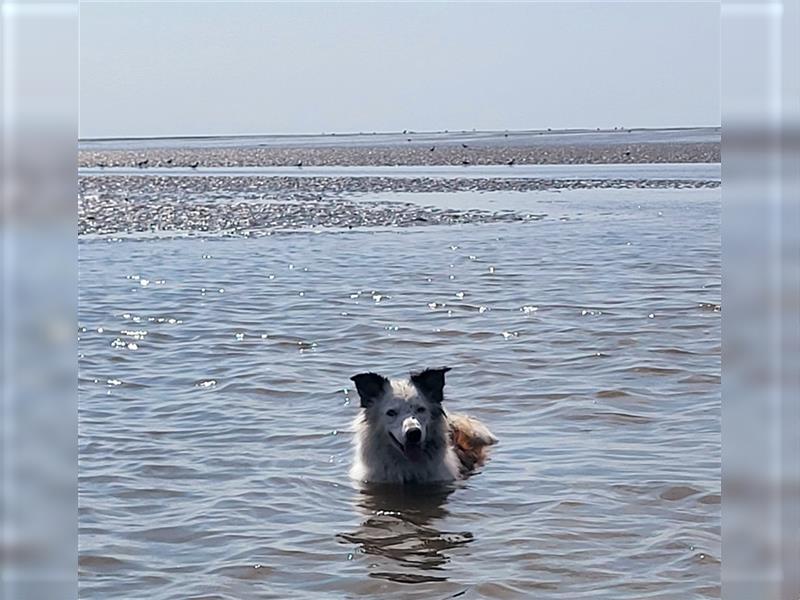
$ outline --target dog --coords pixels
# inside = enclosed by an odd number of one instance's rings
[[[486,426],[474,418],[462,415],[446,414],[442,406],[444,398],[445,375],[449,367],[427,369],[411,374],[409,379],[392,380],[373,372],[359,374],[352,377],[360,399],[360,411],[354,422],[355,437],[354,441],[355,459],[349,475],[359,481],[373,483],[415,484],[447,482],[465,478],[485,461],[487,447],[496,443],[497,439]]]

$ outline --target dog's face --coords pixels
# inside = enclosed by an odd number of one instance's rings
[[[428,369],[411,375],[409,380],[390,380],[375,373],[363,373],[350,378],[355,382],[366,420],[377,435],[387,435],[386,441],[407,459],[413,462],[418,462],[424,458],[426,449],[432,442],[434,428],[440,424],[443,415],[441,405],[443,398],[444,375],[450,368]]]

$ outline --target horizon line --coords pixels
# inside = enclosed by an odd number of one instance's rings
[[[587,127],[518,129],[424,130],[337,132],[299,133],[229,133],[207,134],[178,134],[102,136],[78,137],[78,142],[113,141],[158,140],[181,139],[208,139],[229,137],[234,138],[268,138],[319,137],[383,135],[407,135],[457,133],[467,134],[472,133],[531,133],[535,132],[554,133],[638,131],[648,130],[667,131],[701,129],[721,129],[721,124],[715,125],[660,126],[627,127],[621,126],[607,128],[598,127],[592,128]]]

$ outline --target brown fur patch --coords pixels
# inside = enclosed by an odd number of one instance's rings
[[[474,431],[471,428],[468,420],[459,418],[450,421],[450,435],[457,457],[459,458],[462,474],[466,474],[484,463],[486,457],[486,453],[485,449],[487,445],[480,437],[476,436]]]

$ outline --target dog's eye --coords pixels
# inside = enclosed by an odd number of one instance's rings
[[[394,417],[398,414],[397,413],[395,410],[391,409],[386,412],[387,417],[388,416],[390,417]]]
[[[417,413],[423,413],[426,411],[425,407],[419,406],[421,407],[417,407],[416,410]]]

